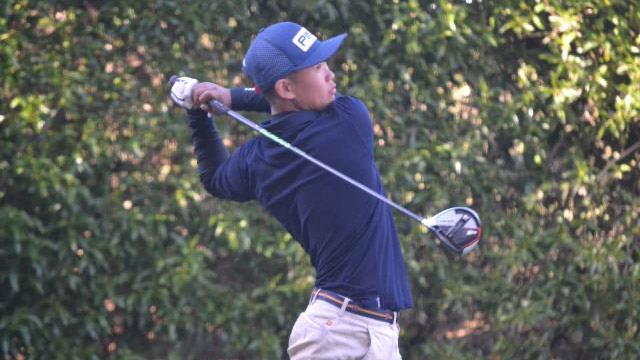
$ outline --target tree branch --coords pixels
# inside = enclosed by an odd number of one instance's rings
[[[640,149],[640,141],[639,141],[634,144],[623,151],[619,157],[615,159],[612,159],[609,161],[607,163],[597,176],[597,180],[599,181],[603,180],[604,177],[610,168],[618,162],[620,161],[631,154]]]

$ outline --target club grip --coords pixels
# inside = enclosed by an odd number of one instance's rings
[[[227,114],[231,109],[219,101],[217,100],[210,100],[208,103],[209,108],[214,109],[219,112],[225,114]]]
[[[222,103],[217,100],[211,100],[208,102],[208,106],[212,109],[214,109],[219,112],[225,114],[227,114],[231,109]],[[176,82],[179,77],[176,75],[172,75],[169,80],[169,85],[172,86]]]

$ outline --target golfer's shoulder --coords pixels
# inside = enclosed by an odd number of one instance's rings
[[[367,106],[358,98],[350,96],[344,96],[340,95],[335,99],[334,106],[340,122],[346,126],[342,129],[350,129],[356,132],[367,144],[371,141],[368,140],[373,136],[372,123]],[[345,131],[345,136],[350,136],[351,131]]]
[[[367,107],[364,102],[357,98],[352,96],[338,95],[335,100],[334,105],[337,111],[347,113],[351,115],[364,115],[368,117],[368,111]]]

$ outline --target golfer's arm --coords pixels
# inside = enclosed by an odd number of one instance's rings
[[[189,127],[192,129],[192,139],[194,146],[194,150],[198,166],[200,179],[203,184],[209,184],[219,166],[229,157],[229,153],[224,144],[222,138],[216,128],[212,118],[208,116],[207,112],[200,109],[187,110]]]
[[[262,94],[256,93],[253,88],[230,88],[231,96],[231,108],[235,111],[246,111],[267,112],[271,112],[271,107]]]

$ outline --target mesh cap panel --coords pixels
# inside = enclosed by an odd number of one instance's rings
[[[265,91],[272,87],[276,81],[287,76],[294,65],[285,54],[266,41],[265,41],[255,43],[255,69],[261,79],[272,79],[274,83],[266,84],[259,84],[263,89]]]

